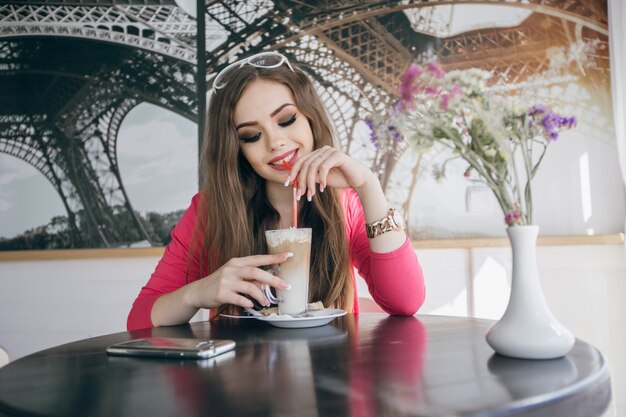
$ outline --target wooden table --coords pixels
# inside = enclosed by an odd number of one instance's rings
[[[391,317],[383,314],[361,314],[342,317],[325,326],[306,329],[280,329],[252,319],[227,319],[102,336],[60,346],[27,356],[0,368],[0,415],[75,416],[316,416],[521,416],[600,416],[610,401],[610,379],[605,359],[597,349],[579,339],[568,356],[557,360],[539,361],[518,360],[495,355],[485,342],[484,335],[492,321],[442,316]],[[147,336],[226,338],[237,340],[236,349],[213,360],[197,361],[110,357],[105,354],[105,347],[120,341]]]

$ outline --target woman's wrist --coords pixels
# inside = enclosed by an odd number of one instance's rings
[[[197,291],[194,291],[196,284],[197,286],[197,281],[195,281],[181,287],[180,291],[182,291],[182,297],[181,297],[183,305],[190,309],[199,309],[198,304],[196,298]]]
[[[366,222],[369,223],[385,216],[389,208],[388,203],[378,179],[375,174],[370,171],[369,173],[369,177],[364,184],[359,187],[355,188],[363,207]]]
[[[361,201],[366,224],[371,224],[380,221],[388,215],[390,207],[379,181],[375,175],[371,172],[371,178],[366,181],[362,186],[355,189]],[[370,238],[370,249],[375,252],[380,253],[388,253],[393,251],[402,246],[406,240],[406,234],[402,229],[398,229],[383,233],[379,233],[376,237]],[[367,226],[364,232],[367,233]]]
[[[151,320],[154,326],[172,325],[181,324],[189,321],[197,312],[198,308],[193,306],[193,302],[189,297],[195,295],[191,284],[188,284],[172,292],[160,296],[153,305],[151,313]]]

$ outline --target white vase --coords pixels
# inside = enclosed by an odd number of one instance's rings
[[[512,226],[507,229],[512,249],[512,272],[511,291],[508,306],[502,318],[488,330],[486,337],[488,343],[497,353],[512,357],[528,359],[552,359],[564,356],[573,348],[575,337],[554,318],[545,301],[541,288],[536,259],[536,243],[539,230],[538,226],[528,225],[526,226]]]

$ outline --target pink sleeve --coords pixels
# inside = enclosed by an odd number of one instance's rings
[[[350,248],[350,256],[353,264],[365,281],[372,296],[378,305],[386,312],[393,315],[414,315],[423,303],[425,298],[425,288],[422,270],[409,238],[400,248],[388,253],[378,253],[371,251],[369,241],[366,234],[364,213],[358,196],[354,190],[346,190],[343,194],[343,203],[347,234]]]
[[[151,319],[151,311],[154,304],[160,296],[174,291],[190,282],[200,278],[198,253],[190,250],[196,219],[199,193],[193,197],[191,204],[171,233],[172,239],[165,249],[164,254],[147,283],[141,290],[132,307],[127,320],[127,327],[129,331],[153,326]]]

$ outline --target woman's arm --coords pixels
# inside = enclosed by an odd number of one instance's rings
[[[298,184],[297,195],[304,196],[310,201],[316,193],[317,183],[321,192],[328,186],[338,188],[352,188],[358,193],[365,215],[366,221],[370,223],[384,218],[390,208],[379,181],[374,173],[353,158],[333,147],[325,146],[301,157],[292,168],[287,184],[297,176],[299,179]],[[401,230],[387,232],[371,239],[372,250],[382,253],[390,252],[402,246],[406,239],[406,234]]]
[[[229,304],[244,307],[253,308],[253,303],[248,297],[256,299],[261,305],[270,306],[269,302],[261,290],[261,285],[265,284],[284,289],[289,288],[289,284],[259,267],[282,263],[293,254],[285,252],[279,254],[265,255],[256,255],[231,259],[218,269],[206,277],[188,284],[175,291],[159,297],[154,304],[151,314],[152,326],[173,325],[187,322],[201,308],[214,308],[224,304]]]
[[[369,224],[382,219],[387,215],[390,206],[383,192],[378,179],[370,170],[366,182],[361,186],[355,189],[359,197],[363,210],[365,222]],[[371,239],[369,243],[372,251],[379,253],[389,253],[401,247],[407,241],[407,236],[404,230],[392,230],[381,234]]]
[[[425,296],[425,290],[423,272],[409,239],[405,235],[403,243],[396,249],[386,252],[375,252],[372,242],[394,232],[390,231],[379,236],[374,239],[368,239],[365,228],[366,220],[359,196],[355,191],[347,190],[343,193],[342,202],[345,215],[346,229],[349,241],[350,256],[355,267],[368,285],[368,290],[378,305],[382,307],[387,313],[397,315],[414,315],[423,303]]]
[[[133,304],[127,320],[127,328],[130,330],[149,327],[153,327],[152,312],[154,306],[158,299],[167,294],[173,293],[183,287],[189,282],[193,282],[201,277],[199,266],[199,251],[193,250],[191,245],[196,219],[200,195],[196,194],[193,198],[190,206],[183,215],[171,234],[172,240],[165,249],[163,257],[159,261],[149,280],[141,290]],[[188,321],[197,311],[197,309],[190,314]]]
[[[375,301],[390,314],[413,315],[423,303],[425,291],[422,270],[406,234],[403,230],[394,230],[386,232],[372,239],[367,239],[366,224],[380,220],[386,216],[390,207],[378,180],[373,172],[354,159],[334,147],[325,146],[299,158],[292,168],[286,186],[298,176],[297,196],[305,196],[309,200],[313,199],[318,183],[320,193],[328,186],[338,188],[353,188],[345,191],[344,195],[349,198],[349,207],[344,207],[344,211],[347,215],[346,224],[349,229],[350,253],[354,264],[364,278]]]
[[[270,305],[260,288],[262,283],[281,288],[287,288],[289,284],[258,267],[284,262],[289,257],[288,253],[249,256],[240,258],[233,258],[207,276],[205,271],[200,271],[200,241],[196,239],[195,226],[197,215],[197,207],[199,195],[195,195],[191,205],[172,232],[172,239],[146,286],[142,288],[129,313],[127,324],[129,330],[156,326],[181,324],[189,321],[200,308],[214,308],[226,303],[243,307],[253,307],[252,301],[245,296],[255,298],[261,305]]]

